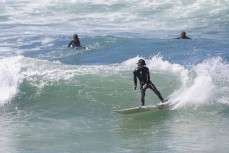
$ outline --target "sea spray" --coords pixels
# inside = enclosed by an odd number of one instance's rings
[[[20,72],[21,70],[21,66],[20,62],[22,58],[21,56],[16,56],[18,57],[12,57],[1,59],[0,60],[0,106],[1,106],[9,102],[17,94],[19,85],[22,83],[23,79],[23,77]]]
[[[174,108],[193,106],[198,107],[203,105],[207,105],[210,103],[227,103],[229,92],[228,83],[229,85],[228,70],[228,64],[223,61],[221,57],[217,57],[215,58],[211,58],[206,60],[201,63],[194,66],[189,70],[188,76],[189,78],[187,82],[185,87],[180,89],[172,94],[171,96],[172,101],[176,104]]]

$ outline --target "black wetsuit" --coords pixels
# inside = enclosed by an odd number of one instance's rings
[[[174,38],[177,39],[192,39],[186,36],[184,36],[182,37]]]
[[[145,104],[145,92],[148,87],[149,88],[154,91],[154,92],[163,103],[164,100],[162,96],[155,86],[150,80],[150,76],[149,69],[147,67],[143,67],[141,70],[141,68],[137,68],[133,71],[134,77],[134,83],[136,87],[137,85],[137,79],[138,77],[140,83],[141,97],[141,101],[143,107]],[[147,84],[147,88],[146,89],[143,89],[143,85],[146,84]]]
[[[81,47],[79,39],[77,40],[73,40],[69,43],[68,47],[70,47],[72,45],[73,48],[80,47]]]

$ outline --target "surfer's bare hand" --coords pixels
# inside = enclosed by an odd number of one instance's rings
[[[146,89],[147,88],[147,84],[144,84],[143,87],[143,89]]]
[[[134,85],[133,90],[136,90],[136,85]]]

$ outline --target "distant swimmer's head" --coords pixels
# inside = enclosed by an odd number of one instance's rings
[[[74,34],[73,38],[76,40],[79,39],[77,34]]]
[[[144,67],[146,65],[145,60],[141,59],[140,59],[137,64],[139,67]]]
[[[186,37],[186,32],[184,31],[182,31],[180,35],[182,37],[180,38]]]

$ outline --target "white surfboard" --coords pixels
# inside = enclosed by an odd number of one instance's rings
[[[83,46],[79,47],[75,47],[76,50],[85,49],[87,50],[87,46],[85,47],[86,46]]]
[[[153,110],[158,109],[169,109],[170,105],[171,104],[167,102],[165,103],[161,103],[156,105],[148,106],[143,106],[131,108],[118,110],[114,110],[112,111],[120,114],[131,114],[144,112]]]

